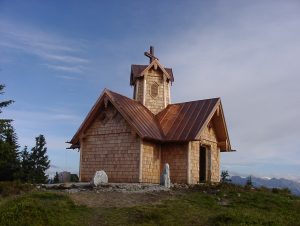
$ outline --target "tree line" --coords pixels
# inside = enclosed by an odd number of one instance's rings
[[[19,180],[23,182],[36,183],[46,183],[48,179],[46,174],[46,170],[50,167],[50,161],[48,158],[46,144],[46,140],[44,136],[40,135],[35,138],[35,146],[28,150],[28,147],[26,145],[21,151],[18,142],[18,138],[14,128],[12,124],[13,119],[4,119],[0,118],[0,181],[8,181]],[[0,102],[0,116],[3,109],[7,107],[15,101],[12,100],[5,100]],[[4,94],[5,85],[0,84],[0,95]]]

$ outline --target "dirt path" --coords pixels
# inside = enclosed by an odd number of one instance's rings
[[[82,182],[80,183],[53,184],[51,185],[43,185],[40,189],[45,189],[50,191],[61,192],[67,193],[69,197],[73,200],[75,204],[80,205],[84,205],[90,207],[130,207],[139,205],[156,204],[160,203],[165,200],[173,199],[185,193],[182,191],[188,188],[185,186],[179,185],[175,185],[171,188],[167,188],[163,186],[157,184],[137,183],[113,183],[103,184],[96,187],[91,185],[90,183],[84,183]]]
[[[78,205],[84,205],[90,207],[130,207],[139,205],[152,204],[156,204],[161,202],[164,200],[169,200],[174,198],[180,194],[180,192],[168,191],[160,191],[140,193],[119,192],[113,191],[106,192],[100,191],[79,191],[81,192],[71,193],[69,195],[74,202]]]

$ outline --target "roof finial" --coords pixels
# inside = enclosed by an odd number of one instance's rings
[[[153,60],[157,59],[158,61],[158,58],[154,56],[154,47],[152,46],[150,46],[150,52],[144,52],[144,54],[147,58],[148,56],[150,60],[150,65],[153,61]]]

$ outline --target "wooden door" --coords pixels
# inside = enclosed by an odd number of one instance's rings
[[[206,161],[207,151],[206,147],[202,146],[200,146],[199,163],[199,178],[200,182],[202,182],[206,181]]]

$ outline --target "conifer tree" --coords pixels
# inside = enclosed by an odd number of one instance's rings
[[[227,170],[226,171],[222,171],[221,174],[221,181],[222,183],[226,183],[231,181],[230,176]]]
[[[11,123],[12,119],[2,119],[1,117],[0,122],[0,180],[11,180],[18,179],[19,175],[19,171],[20,167],[19,162],[19,154],[18,149],[19,147],[17,141],[17,136],[13,127]],[[14,102],[12,100],[8,100],[6,101],[0,101],[0,113],[2,113],[2,108],[6,107],[12,103]],[[0,94],[3,94],[5,86],[0,84]]]
[[[1,101],[0,104],[0,113],[2,113],[2,110],[1,109],[5,107],[6,107],[14,102],[13,100],[8,100],[6,101]],[[4,94],[4,91],[3,91],[5,87],[5,85],[1,84],[0,85],[0,95]],[[2,120],[0,121],[12,121],[10,120],[0,119]]]
[[[21,174],[20,179],[24,182],[28,182],[30,178],[30,174],[32,173],[33,167],[33,163],[30,157],[30,152],[29,154],[28,149],[26,145],[21,153]]]
[[[34,183],[46,183],[48,178],[46,174],[46,170],[50,167],[50,161],[48,160],[47,149],[45,146],[46,145],[46,141],[44,135],[40,135],[34,139],[36,139],[36,145],[31,150],[30,157],[30,161],[28,162],[32,163],[33,167],[32,166],[32,171],[29,176],[30,177],[30,181]]]
[[[251,175],[247,178],[246,185],[246,186],[251,187],[253,186],[252,178]]]
[[[59,183],[59,177],[58,172],[56,172],[54,178],[53,179],[53,183]]]

